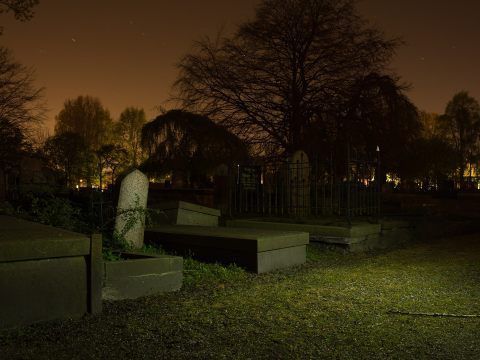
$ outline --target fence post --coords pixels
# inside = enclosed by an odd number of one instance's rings
[[[380,148],[377,144],[376,153],[377,151],[377,222],[380,222],[381,212],[381,197],[382,193],[381,174],[381,163],[380,152]]]
[[[346,217],[348,226],[351,227],[351,223],[350,208],[351,207],[350,200],[351,202],[350,195],[350,185],[351,169],[350,148],[350,144],[351,143],[347,142],[347,175],[346,173],[347,179],[347,187],[347,192]]]

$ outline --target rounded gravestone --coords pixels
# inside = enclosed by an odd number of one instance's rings
[[[126,241],[127,244],[135,248],[140,248],[143,246],[144,236],[145,220],[149,183],[147,176],[138,170],[134,170],[125,177],[121,184],[120,193],[118,203],[116,220],[115,225],[115,233]]]

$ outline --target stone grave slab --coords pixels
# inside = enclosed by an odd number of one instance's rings
[[[161,224],[188,225],[211,226],[218,226],[218,219],[220,216],[220,211],[216,209],[195,204],[183,201],[171,201],[157,205],[153,208],[154,212],[153,217],[154,223]]]
[[[310,240],[307,232],[300,232],[265,230],[242,228],[208,227],[198,226],[162,225],[145,230],[145,240],[150,243],[161,245],[163,248],[183,254],[189,255],[200,260],[224,263],[234,263],[256,273],[262,273],[305,263],[306,259],[306,246]]]
[[[309,233],[311,242],[313,244],[324,246],[328,248],[344,250],[350,252],[357,252],[366,251],[375,248],[381,240],[381,224],[360,223],[354,224],[350,227],[302,223],[282,222],[274,222],[257,220],[240,219],[236,220],[228,220],[226,223],[227,227],[237,227],[259,229],[273,229],[291,231],[304,231]]]
[[[319,236],[351,238],[357,238],[379,233],[382,225],[378,224],[362,223],[354,224],[350,227],[342,226],[322,225],[305,223],[283,222],[264,221],[255,219],[237,219],[235,220],[227,220],[225,224],[229,227],[236,227],[262,229],[274,229],[290,231],[302,231],[310,233],[310,235]]]

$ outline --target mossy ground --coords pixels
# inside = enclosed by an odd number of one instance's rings
[[[480,234],[414,244],[402,249],[365,254],[338,254],[309,248],[308,263],[304,266],[262,275],[249,274],[234,266],[225,267],[186,260],[184,288],[179,292],[126,301],[104,303],[104,312],[98,316],[88,316],[82,319],[50,322],[19,329],[0,332],[0,354],[2,359],[111,359],[135,358],[184,359],[261,359],[265,358],[282,359],[310,358],[315,359],[478,359],[480,352],[480,318],[432,317],[388,314],[389,310],[462,314],[480,314]]]

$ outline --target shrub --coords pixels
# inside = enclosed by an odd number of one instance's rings
[[[0,202],[0,215],[12,215],[15,213],[15,209],[14,208],[8,201],[3,201],[5,202]]]
[[[33,220],[44,224],[75,231],[84,230],[86,226],[79,220],[80,216],[80,209],[73,206],[69,200],[51,195],[49,195],[42,197],[33,196],[29,212],[33,219]]]

